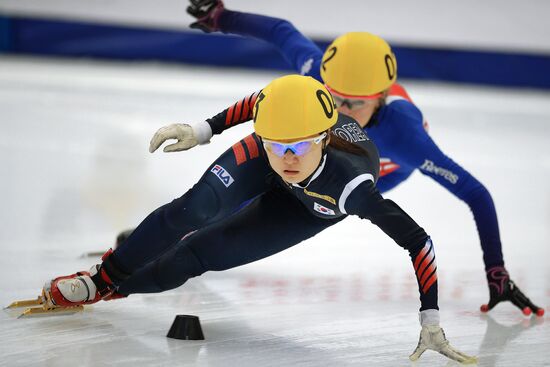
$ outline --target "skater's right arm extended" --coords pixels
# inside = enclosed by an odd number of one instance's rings
[[[187,150],[199,144],[207,144],[213,135],[217,134],[221,134],[224,130],[252,119],[252,111],[257,98],[261,91],[257,91],[245,97],[218,114],[204,121],[193,124],[178,123],[169,125],[161,128],[155,133],[151,140],[149,150],[152,154],[165,142],[174,138],[178,142],[165,146],[164,152],[174,152]]]

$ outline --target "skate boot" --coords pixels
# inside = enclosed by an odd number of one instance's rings
[[[111,300],[121,298],[126,296],[117,293],[113,280],[120,282],[128,278],[130,275],[120,271],[118,266],[114,264],[112,257],[113,250],[109,249],[102,257],[102,263],[92,266],[89,272],[80,272],[67,276],[58,277],[45,285],[43,291],[43,295],[48,303],[48,305],[60,307],[70,307],[79,306],[96,303],[101,300]]]
[[[83,310],[83,306],[95,303],[101,300],[110,300],[125,297],[117,293],[113,282],[106,269],[111,269],[111,273],[115,274],[118,279],[126,279],[128,275],[117,270],[110,258],[112,252],[112,248],[102,257],[103,263],[100,265],[93,265],[89,272],[85,271],[76,273],[71,275],[58,277],[46,283],[42,290],[42,294],[36,300],[18,301],[12,303],[8,308],[30,307],[23,312],[19,317],[31,316],[39,314],[58,313],[75,313]]]
[[[59,277],[45,283],[40,296],[33,300],[28,300],[16,301],[5,308],[8,309],[26,308],[23,312],[18,315],[18,318],[36,316],[50,314],[71,314],[83,311],[83,305],[94,303],[101,300],[97,287],[91,277],[89,272],[79,272],[72,275]]]
[[[62,276],[45,283],[42,293],[45,298],[45,302],[48,306],[55,307],[72,307],[76,306],[96,303],[102,299],[101,294],[92,277],[98,273],[99,265],[93,265],[89,272],[83,271],[67,276]],[[111,290],[107,288],[104,291],[105,296],[108,296]]]

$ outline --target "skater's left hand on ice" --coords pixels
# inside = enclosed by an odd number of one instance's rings
[[[424,352],[429,349],[437,352],[452,360],[456,361],[463,364],[473,364],[477,363],[477,358],[474,356],[470,356],[465,354],[451,346],[449,342],[446,338],[443,330],[439,325],[439,314],[438,310],[426,310],[421,312],[421,320],[422,328],[421,330],[418,344],[415,350],[409,357],[411,361],[417,361]]]
[[[224,3],[220,0],[190,0],[190,4],[187,8],[187,13],[196,18],[198,20],[190,25],[190,28],[199,29],[207,33],[219,31],[218,22],[219,15],[224,11]]]
[[[539,307],[532,303],[528,297],[520,290],[510,278],[508,273],[504,267],[500,266],[491,268],[487,272],[487,277],[490,293],[490,299],[488,304],[484,304],[480,308],[482,312],[487,312],[496,306],[499,302],[509,301],[512,303],[522,311],[524,315],[528,316],[533,313],[541,318],[544,314],[544,309]]]
[[[212,136],[212,132],[209,124],[205,121],[194,125],[184,124],[173,124],[160,128],[154,135],[151,140],[149,150],[151,154],[158,149],[162,144],[168,140],[173,139],[177,140],[177,142],[166,146],[163,151],[166,152],[175,152],[187,150],[199,144],[207,144]]]

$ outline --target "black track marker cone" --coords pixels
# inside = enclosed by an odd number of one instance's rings
[[[204,340],[204,337],[200,323],[199,317],[191,315],[177,315],[166,337],[177,339],[188,340]]]

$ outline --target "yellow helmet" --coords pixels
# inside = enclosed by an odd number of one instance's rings
[[[274,80],[263,89],[257,98],[253,110],[254,128],[257,135],[267,139],[279,140],[304,138],[327,130],[337,122],[338,114],[334,101],[331,95],[321,83],[311,77],[298,75],[288,75]]]
[[[321,65],[321,76],[328,87],[335,92],[347,96],[368,96],[383,92],[395,82],[397,74],[397,64],[395,56],[387,42],[378,36],[365,32],[351,32],[343,35],[334,40],[324,53]]]

